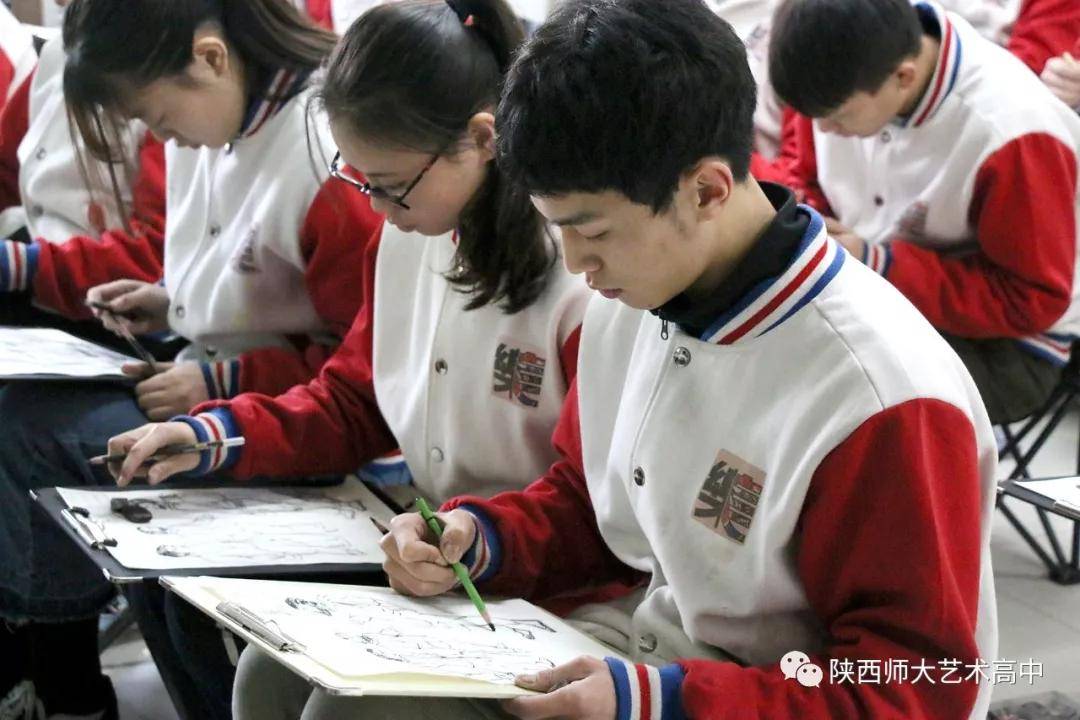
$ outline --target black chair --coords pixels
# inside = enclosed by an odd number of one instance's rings
[[[1080,520],[1059,512],[1055,513],[1073,520],[1072,540],[1069,558],[1065,554],[1048,516],[1054,511],[1044,504],[1033,501],[1034,494],[1014,485],[1014,481],[1031,479],[1030,464],[1060,425],[1066,414],[1080,395],[1080,342],[1073,345],[1070,361],[1064,369],[1060,380],[1043,407],[1024,421],[1016,433],[1008,426],[1002,426],[1005,442],[999,451],[999,460],[1012,459],[1017,464],[1009,476],[999,487],[997,507],[1045,565],[1053,582],[1065,585],[1080,584]],[[1048,548],[1030,532],[1005,503],[1007,496],[1033,505],[1047,539]],[[1080,437],[1077,446],[1077,475],[1080,475]],[[1033,434],[1034,438],[1025,449],[1024,444]]]

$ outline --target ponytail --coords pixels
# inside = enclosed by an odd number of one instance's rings
[[[318,97],[331,119],[344,125],[364,140],[426,153],[453,155],[466,133],[468,123],[476,113],[496,108],[506,72],[524,38],[524,27],[504,0],[402,0],[372,7],[352,25],[331,57]],[[556,258],[555,246],[527,193],[506,183],[494,162],[486,180],[461,214],[455,269],[446,277],[457,289],[470,295],[469,310],[498,302],[507,313],[514,313],[532,304],[543,291]]]

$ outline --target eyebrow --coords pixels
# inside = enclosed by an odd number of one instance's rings
[[[593,221],[600,218],[597,214],[592,212],[585,211],[566,218],[553,219],[549,222],[560,227],[571,225],[577,225]]]

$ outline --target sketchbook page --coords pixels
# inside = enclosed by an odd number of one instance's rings
[[[1016,481],[1016,485],[1048,498],[1080,514],[1080,477],[1070,477],[1039,481]]]
[[[184,583],[199,587],[215,600],[236,603],[303,648],[302,654],[331,673],[320,682],[334,689],[327,677],[340,679],[337,691],[355,687],[364,694],[481,697],[507,697],[529,693],[513,686],[514,676],[549,669],[585,654],[602,658],[616,653],[554,616],[522,599],[486,601],[497,631],[491,632],[467,597],[456,594],[430,598],[408,598],[387,588],[223,578],[169,578],[167,582],[179,590]]]
[[[161,489],[112,492],[58,488],[57,492],[68,506],[87,509],[90,520],[98,523],[105,536],[116,540],[116,546],[106,548],[117,562],[130,569],[155,570],[290,565],[381,563],[384,555],[379,547],[381,533],[370,520],[371,516],[387,523],[395,514],[356,478],[351,476],[339,485],[324,487],[225,487],[205,489]],[[133,523],[110,510],[110,500],[119,497],[149,509],[153,518],[145,524]]]
[[[24,328],[0,327],[0,377],[6,378],[50,376],[59,378],[94,379],[129,379],[120,371],[123,363],[132,362],[132,358],[58,330],[45,328]]]

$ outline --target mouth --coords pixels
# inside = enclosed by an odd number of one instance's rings
[[[596,289],[601,295],[607,299],[611,300],[619,298],[623,293],[622,289],[614,288],[616,289]]]

